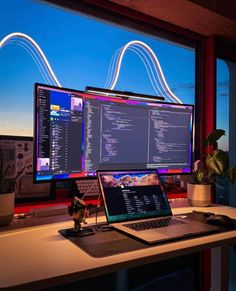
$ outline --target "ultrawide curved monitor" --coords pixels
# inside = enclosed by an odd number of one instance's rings
[[[41,84],[35,84],[35,120],[34,143],[34,182],[43,182],[92,177],[96,177],[96,170],[127,169],[158,169],[160,174],[184,174],[191,173],[193,144],[193,121],[194,109],[193,105],[166,103],[147,98],[132,99],[132,97],[112,97],[95,94],[90,94],[80,91]]]

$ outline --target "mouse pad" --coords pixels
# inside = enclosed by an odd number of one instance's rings
[[[105,232],[101,227],[97,228],[94,226],[88,228],[92,228],[93,232],[91,235],[86,235],[81,237],[71,236],[67,234],[70,233],[71,229],[63,229],[58,232],[63,236],[82,249],[91,256],[99,258],[123,253],[142,249],[152,247],[144,243],[117,231],[112,229]],[[198,221],[203,223],[207,223],[206,218],[203,214],[193,212],[193,213],[182,214],[189,219]],[[235,222],[235,226],[219,226],[219,232],[234,230],[236,229],[236,220]],[[212,235],[210,234],[204,234],[207,235]],[[164,242],[160,244],[164,244]],[[86,227],[83,228],[86,229]]]
[[[202,214],[196,211],[197,212],[188,213],[186,214],[188,218],[189,219],[197,221],[204,223],[209,224],[207,221],[208,215],[205,214],[209,213],[207,211],[203,213]],[[232,230],[236,230],[236,220],[232,219],[231,219],[234,224],[235,225],[221,225],[213,224],[218,227],[218,231],[221,232],[229,231]]]

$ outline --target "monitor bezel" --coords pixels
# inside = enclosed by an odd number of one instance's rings
[[[33,137],[34,142],[33,149],[34,147],[33,162],[33,179],[34,183],[44,183],[70,181],[75,181],[81,179],[97,179],[97,175],[96,172],[100,169],[96,169],[90,176],[88,172],[87,175],[76,177],[72,177],[60,178],[56,177],[51,179],[40,180],[36,179],[37,173],[36,168],[37,170],[37,159],[36,155],[37,145],[37,141],[36,136],[38,123],[37,122],[37,95],[38,87],[44,87],[50,89],[57,89],[61,91],[69,91],[84,95],[85,96],[93,96],[104,97],[104,95],[96,93],[92,94],[88,92],[70,88],[62,87],[40,83],[35,83],[34,86],[34,139]],[[139,98],[145,101],[156,104],[156,103],[161,104],[179,106],[184,106],[191,107],[192,109],[191,135],[191,151],[190,156],[191,154],[190,161],[191,159],[190,168],[190,172],[178,172],[174,169],[170,169],[170,171],[165,173],[160,170],[159,175],[162,176],[186,175],[192,174],[192,171],[195,141],[194,136],[194,127],[195,107],[193,104],[179,103],[166,102],[158,100],[154,100],[155,96],[147,95],[143,98]],[[110,96],[108,95],[105,97],[113,99],[116,98],[126,100],[133,100],[131,95],[127,97],[123,96],[119,96],[119,92],[124,93],[124,91],[117,91],[116,89],[117,96],[112,95]],[[154,168],[146,168],[149,169],[156,169]]]

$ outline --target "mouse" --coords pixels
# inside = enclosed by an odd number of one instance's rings
[[[214,214],[216,215],[212,215],[207,218],[206,217],[206,221],[210,224],[218,226],[233,226],[234,224],[234,222],[229,216],[221,214]]]

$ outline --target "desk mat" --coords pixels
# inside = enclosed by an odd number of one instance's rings
[[[140,241],[139,241],[119,232],[114,230],[110,230],[104,231],[99,228],[94,227],[90,227],[94,230],[94,234],[82,237],[67,236],[67,229],[63,229],[59,231],[59,233],[76,245],[82,249],[91,256],[99,258],[118,254],[126,252],[138,250],[150,247],[149,246]]]
[[[148,248],[152,246],[128,236],[115,230],[111,229],[105,232],[102,227],[89,226],[93,229],[94,234],[82,237],[70,236],[66,233],[73,229],[63,229],[58,232],[63,236],[82,249],[91,256],[99,258],[123,253],[143,249]],[[203,223],[207,223],[204,215],[197,213],[187,213],[182,215],[188,216],[186,217],[191,220],[195,220]],[[236,230],[236,222],[234,226],[224,226],[219,227],[219,232],[223,232],[232,230]],[[212,235],[208,233],[200,235],[201,236]],[[170,243],[170,241],[158,243],[160,244]]]

